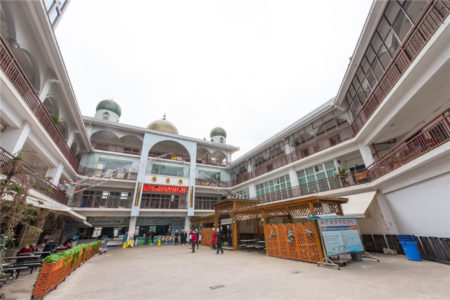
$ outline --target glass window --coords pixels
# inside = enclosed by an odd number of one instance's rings
[[[380,78],[383,74],[383,69],[381,65],[378,60],[379,59],[375,59],[372,64],[372,68],[373,72],[377,79],[378,81]]]
[[[368,60],[369,63],[373,63],[372,62],[375,57],[375,53],[372,48],[372,47],[369,46],[367,50],[366,51],[366,55],[365,55],[367,60]]]
[[[55,0],[45,0],[44,3],[47,10],[48,13],[55,2]]]
[[[389,64],[391,60],[391,58],[387,50],[384,45],[383,45],[378,53],[378,57],[380,61],[384,68],[385,70]]]
[[[312,167],[311,167],[309,169],[308,167],[305,171],[307,176],[308,175],[314,174],[314,171]]]
[[[325,168],[328,169],[334,169],[335,165],[333,160],[325,162]]]
[[[364,73],[361,67],[359,67],[357,71],[357,76],[360,82],[362,82],[365,76],[364,77]]]
[[[367,97],[365,93],[361,87],[360,87],[357,92],[357,95],[359,99],[361,105],[363,105]]]
[[[367,72],[370,67],[370,66],[366,58],[367,57],[364,57],[361,64],[362,69],[364,73],[368,73]]]
[[[380,48],[382,44],[382,41],[376,33],[372,39],[371,44],[371,45],[374,51],[377,52]]]
[[[393,31],[391,30],[388,35],[385,41],[385,44],[392,56],[395,54],[400,45],[400,44],[395,35]]]
[[[427,1],[421,0],[407,0],[403,5],[404,8],[411,19],[414,23],[417,23],[419,17],[426,5]]]
[[[371,90],[371,89],[367,80],[368,79],[364,79],[362,83],[361,82],[361,86],[367,97],[370,94]]]
[[[356,90],[354,89],[353,85],[350,84],[349,88],[349,92],[351,97],[349,98],[351,98],[356,94]]]
[[[57,9],[54,9],[49,12],[49,18],[52,25],[54,24],[59,15],[59,13]]]
[[[391,25],[393,23],[397,15],[400,10],[400,8],[397,2],[395,1],[389,1],[389,3],[385,11],[385,15]]]
[[[407,17],[403,11],[400,11],[395,21],[394,20],[393,28],[396,33],[401,41],[403,41],[409,32],[412,26],[412,24]]]
[[[366,75],[367,80],[369,83],[372,89],[374,88],[377,82],[377,81],[371,69],[369,69]]]
[[[384,17],[383,17],[379,25],[378,26],[377,30],[382,40],[383,39],[386,37],[386,36],[390,28],[390,26]]]

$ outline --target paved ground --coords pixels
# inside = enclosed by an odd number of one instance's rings
[[[381,259],[380,264],[370,260],[358,263],[352,263],[338,271],[333,269],[320,268],[313,264],[270,257],[261,254],[238,251],[226,251],[224,255],[217,255],[210,248],[202,247],[193,255],[186,246],[165,246],[161,247],[145,247],[129,249],[110,249],[108,254],[94,257],[74,272],[62,283],[45,297],[46,300],[61,299],[239,299],[330,299],[450,299],[450,266],[427,261],[417,262],[408,261],[405,256],[378,255]],[[30,276],[24,275],[21,279],[22,294],[10,295],[6,299],[30,299],[25,290],[31,291],[33,281]],[[0,291],[5,292],[4,287]]]

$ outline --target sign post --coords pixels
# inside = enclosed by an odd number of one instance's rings
[[[342,216],[332,216],[328,217],[319,217],[317,221],[324,252],[324,261],[318,262],[318,266],[323,265],[333,266],[340,270],[340,266],[330,259],[330,256],[338,256],[344,254],[358,253],[363,252],[365,257],[375,259],[379,262],[380,260],[365,252],[361,240],[358,225],[356,219]]]

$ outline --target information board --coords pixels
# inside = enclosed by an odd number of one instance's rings
[[[160,185],[156,185],[144,184],[143,188],[143,192],[152,192],[161,193],[180,194],[186,194],[187,192],[187,187],[185,186],[176,186]]]
[[[348,218],[322,218],[318,220],[319,229],[322,235],[327,256],[337,255],[355,252],[360,252],[364,251],[359,233],[358,225],[356,219]]]

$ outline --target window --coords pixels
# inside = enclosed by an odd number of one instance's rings
[[[334,174],[336,170],[334,161],[332,160],[303,170],[297,171],[298,181],[302,194],[314,193],[316,192],[330,190],[328,189],[333,188],[333,180]]]
[[[249,199],[249,189],[247,188],[248,189],[244,189],[237,192],[239,199]]]
[[[403,5],[403,6],[406,11],[408,15],[414,23],[417,23],[418,19],[424,8],[427,2],[428,1],[420,0],[407,0]]]
[[[212,204],[218,201],[218,198],[213,196],[208,196],[196,195],[195,200],[195,209],[211,210],[213,209]]]
[[[261,196],[272,193],[276,191],[280,191],[291,188],[291,185],[289,175],[285,175],[278,178],[273,179],[263,183],[256,185],[256,192],[257,196]]]
[[[104,120],[109,120],[110,114],[108,112],[104,112],[102,118]]]
[[[406,15],[403,11],[400,11],[395,21],[394,20],[393,28],[395,32],[400,40],[401,41],[403,41],[406,36],[409,32],[412,26],[412,24]]]

